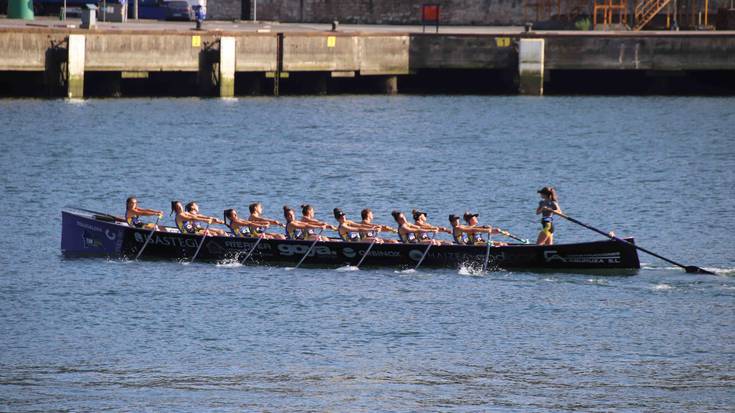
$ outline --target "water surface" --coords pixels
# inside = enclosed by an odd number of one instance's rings
[[[338,97],[311,98],[187,99],[130,99],[73,101],[0,100],[3,130],[0,151],[1,214],[7,231],[0,246],[0,410],[15,411],[539,411],[730,411],[735,403],[735,237],[731,229],[735,184],[735,102],[732,98],[464,97]],[[245,210],[249,202],[264,201],[266,214],[278,217],[281,206],[311,203],[325,220],[336,205],[355,218],[362,207],[372,207],[379,222],[388,223],[391,209],[423,208],[432,222],[445,225],[447,214],[475,210],[482,220],[531,239],[537,235],[536,190],[547,183],[558,187],[564,211],[601,229],[636,238],[641,245],[684,263],[718,270],[723,276],[692,275],[642,254],[643,269],[633,277],[586,274],[499,272],[478,275],[464,269],[401,273],[389,268],[346,272],[329,268],[287,271],[282,268],[87,259],[67,260],[60,256],[60,209],[68,204],[122,215],[126,196],[137,194],[143,206],[164,209],[171,199],[198,200],[204,213],[219,215],[226,206]],[[598,235],[567,222],[556,222],[559,243],[598,239]]]

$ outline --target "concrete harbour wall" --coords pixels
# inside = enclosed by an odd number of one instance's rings
[[[492,71],[503,74],[497,81],[507,83],[507,89],[529,94],[542,94],[550,72],[581,71],[588,73],[664,73],[677,74],[706,71],[735,74],[735,35],[731,33],[652,33],[648,34],[562,33],[527,33],[451,35],[392,33],[288,33],[120,31],[91,31],[60,29],[2,29],[0,33],[0,93],[3,86],[3,79],[8,73],[31,72],[42,74],[48,90],[63,89],[66,96],[82,97],[93,78],[116,82],[137,82],[174,73],[190,73],[192,82],[200,86],[192,94],[231,96],[246,87],[245,93],[278,94],[297,82],[308,83],[308,93],[328,93],[330,83],[370,85],[369,90],[387,93],[400,92],[402,83],[408,84],[427,73],[444,73],[443,80],[450,81],[455,77],[469,77],[477,71]],[[119,84],[109,90],[120,91]]]

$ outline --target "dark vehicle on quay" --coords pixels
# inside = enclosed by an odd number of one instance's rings
[[[138,17],[142,19],[163,20],[167,18],[167,2],[162,0],[138,0]],[[33,5],[35,15],[59,15],[64,5],[64,0],[34,0]],[[79,14],[81,10],[85,5],[90,4],[101,7],[115,3],[121,4],[119,0],[110,0],[106,1],[98,0],[66,0],[67,15]],[[129,1],[128,6],[128,14],[130,18],[133,11]],[[103,20],[101,9],[98,13],[98,19]]]
[[[191,5],[187,1],[181,0],[175,0],[171,1],[164,2],[165,16],[165,20],[176,20],[191,21],[195,19],[194,11]]]

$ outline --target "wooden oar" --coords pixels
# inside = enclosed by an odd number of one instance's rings
[[[427,247],[421,258],[414,269],[416,272],[420,266],[428,253],[430,249],[433,244],[433,242],[430,242]],[[432,235],[431,240],[433,241],[434,238],[436,234],[436,232],[433,232]]]
[[[518,241],[524,244],[529,244],[529,240],[528,239],[524,239],[512,234],[509,232],[505,230],[501,230],[501,234],[505,236]]]
[[[318,241],[319,241],[321,233],[323,232],[323,229],[321,229],[305,254],[294,268],[295,269],[297,269],[303,262],[308,256]]]
[[[696,266],[687,266],[679,263],[655,253],[637,245],[620,238],[611,235],[589,225],[581,222],[565,214],[557,212],[553,212],[565,219],[591,230],[603,235],[613,240],[626,244],[646,253],[674,265],[684,269],[688,273],[695,273],[717,275],[717,274]]]
[[[158,223],[160,219],[160,214],[157,218],[152,230],[150,232],[147,237],[144,244],[136,256],[135,259],[137,261],[146,247],[153,235],[157,228]]]
[[[375,234],[373,240],[366,251],[361,258],[355,268],[359,268],[359,267],[368,255],[375,243],[376,243],[378,235],[380,234],[380,229],[378,229]]]
[[[73,209],[79,211],[86,212],[92,214],[94,218],[100,220],[110,222],[127,222],[125,218],[115,216],[108,214],[90,210],[81,208],[73,207],[66,207],[69,209]]]
[[[489,231],[487,237],[487,242],[486,253],[484,263],[482,268],[482,272],[486,272],[489,259],[490,251],[492,245],[491,234]]]
[[[212,220],[210,219],[208,222],[206,227],[204,231],[204,234],[193,257],[192,258],[190,263],[193,263],[197,256],[204,242],[207,235],[208,235],[207,232]]]
[[[255,250],[261,241],[264,237],[265,236],[261,235],[250,250],[246,256],[241,262],[243,264],[244,264]]]

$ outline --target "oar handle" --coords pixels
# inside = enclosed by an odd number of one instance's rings
[[[503,235],[515,240],[516,240],[525,244],[529,244],[529,240],[527,239],[521,238],[513,234],[506,230],[500,230]]]

